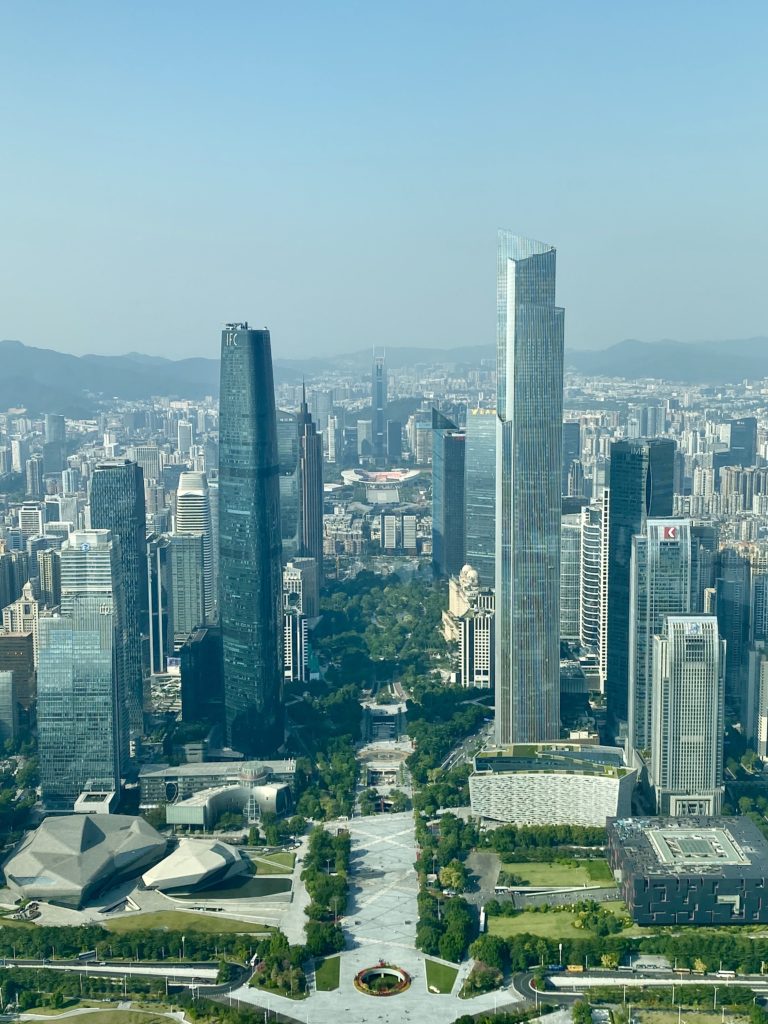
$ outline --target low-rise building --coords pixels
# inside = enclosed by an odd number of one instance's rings
[[[714,817],[666,818],[620,818],[608,822],[608,858],[634,922],[641,925],[703,925],[768,924],[768,842],[748,817],[737,818]]]
[[[620,748],[568,742],[544,744],[519,744],[482,751],[476,755],[469,783],[472,812],[483,818],[522,825],[569,824],[589,826],[603,826],[608,818],[629,814],[637,772],[626,765],[623,752]]]

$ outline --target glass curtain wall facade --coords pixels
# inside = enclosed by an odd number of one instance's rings
[[[556,250],[548,245],[500,231],[497,254],[497,384],[496,565],[496,743],[551,741],[560,737],[559,694],[559,618],[564,310],[555,305]]]
[[[609,716],[614,724],[628,721],[630,573],[633,536],[644,533],[647,518],[668,518],[672,516],[675,442],[670,439],[638,439],[617,440],[611,446],[608,558],[608,617],[606,694]]]
[[[561,533],[560,613],[560,635],[562,639],[577,640],[579,636],[580,615],[581,563],[581,515],[570,515],[562,517]]]
[[[222,332],[220,410],[219,520],[220,620],[222,639],[227,743],[247,754],[265,755],[278,749],[283,739],[282,683],[283,679],[282,608],[279,466],[270,337],[269,330],[252,330],[245,324],[228,324]]]
[[[317,569],[318,581],[321,582],[323,577],[323,463],[322,436],[318,432],[308,408],[304,395],[298,418],[301,499],[302,555],[315,559]]]
[[[111,790],[119,789],[121,774],[129,758],[129,725],[124,684],[127,640],[124,624],[124,603],[119,546],[106,529],[75,532],[61,551],[62,581],[61,616],[40,619],[37,695],[38,746],[43,799],[47,806],[70,808],[79,794],[88,784]]]
[[[109,530],[119,544],[120,562],[125,605],[124,620],[127,640],[125,678],[125,688],[130,731],[137,735],[143,734],[143,690],[142,633],[148,634],[148,591],[146,553],[146,518],[143,471],[137,463],[126,460],[113,460],[97,465],[92,477],[90,495],[90,524],[93,530]]]
[[[653,637],[662,633],[666,617],[670,615],[685,615],[691,611],[691,523],[687,520],[647,520],[645,533],[633,538],[630,579],[629,679],[628,734],[633,749],[650,752],[651,744],[652,705],[651,699],[652,673],[651,665]]]
[[[466,562],[478,572],[480,583],[484,586],[495,586],[495,514],[496,490],[496,409],[469,409],[467,413],[465,452],[465,530],[466,534],[465,553]]]
[[[445,577],[457,575],[465,564],[465,434],[449,419],[434,408],[432,414],[433,449],[432,466],[432,557],[436,572]]]
[[[280,474],[279,479],[282,547],[284,557],[289,558],[299,554],[302,546],[301,499],[301,485],[299,461],[299,428],[296,414],[288,411],[277,410],[277,437]]]

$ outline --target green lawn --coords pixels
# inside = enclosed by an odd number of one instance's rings
[[[594,882],[605,882],[609,884],[614,884],[615,880],[609,864],[604,860],[596,859],[583,862],[590,880]]]
[[[517,875],[523,879],[523,884],[534,886],[574,886],[587,884],[590,880],[586,869],[579,862],[567,863],[524,862],[520,863],[506,863],[501,867],[508,873]]]
[[[319,961],[316,967],[315,973],[316,991],[333,991],[339,988],[340,964],[340,956],[333,956]]]
[[[558,912],[535,913],[527,910],[511,917],[488,916],[488,933],[506,938],[526,933],[550,939],[585,937],[585,930],[573,926],[574,916],[566,910]],[[601,904],[603,908],[618,915],[627,915],[626,906],[618,900]],[[651,930],[632,925],[619,934],[627,936],[638,936],[652,934]]]
[[[426,959],[426,977],[428,990],[437,989],[440,994],[450,994],[458,972],[458,968],[434,961],[430,959]]]
[[[63,1014],[77,1009],[90,1008],[101,1008],[106,1012],[113,1008],[117,1007],[117,1003],[113,1001],[98,1002],[91,1000],[83,1000],[71,999],[65,1001],[65,1006],[59,1009],[48,1006],[41,1006],[28,1009],[23,1012],[43,1016],[51,1016]],[[94,1014],[89,1014],[89,1016],[97,1016]],[[148,1024],[145,1020],[144,1024]]]
[[[262,855],[257,853],[251,853],[250,855],[255,871],[256,875],[281,874],[288,874],[292,873],[295,861],[295,853],[287,851],[280,851],[275,853]]]
[[[210,934],[233,933],[265,933],[275,930],[272,926],[250,922],[245,922],[223,917],[218,914],[205,915],[178,911],[159,911],[116,917],[103,922],[111,932],[126,932],[150,929],[201,931]]]

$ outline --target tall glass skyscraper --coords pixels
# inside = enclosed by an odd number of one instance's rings
[[[432,558],[436,571],[442,576],[450,577],[459,573],[465,562],[465,434],[449,419],[434,408],[432,414],[433,447],[432,468]]]
[[[628,719],[630,572],[633,536],[644,533],[647,518],[670,518],[673,512],[673,494],[675,442],[669,438],[637,439],[618,440],[611,445],[608,565],[607,642],[607,666],[606,693],[609,716],[616,727]]]
[[[131,731],[140,736],[143,732],[143,696],[142,633],[148,633],[148,592],[146,550],[146,518],[143,471],[137,463],[122,458],[99,463],[94,471],[91,482],[90,499],[90,524],[92,528],[109,530],[119,543],[120,563],[125,604],[125,626],[127,642],[125,690]]]
[[[552,246],[501,231],[497,240],[497,421],[496,522],[496,735],[497,743],[551,741],[560,737],[559,694],[559,619],[564,310],[555,305],[556,252]]]
[[[496,496],[496,410],[479,408],[467,410],[465,453],[465,561],[478,572],[480,583],[484,586],[495,586],[495,518]]]
[[[43,801],[51,807],[71,808],[79,793],[90,783],[99,788],[119,790],[121,771],[128,759],[128,726],[125,695],[123,687],[126,645],[123,617],[122,575],[118,547],[108,530],[76,531],[61,551],[62,583],[61,616],[41,618],[37,697],[38,743]]]
[[[307,405],[304,393],[298,418],[301,502],[302,554],[315,559],[318,580],[323,581],[323,465],[322,436],[318,432]]]
[[[227,324],[222,333],[220,407],[219,520],[220,619],[222,638],[227,742],[247,754],[265,755],[274,752],[283,742],[282,684],[283,680],[281,548],[280,528],[279,465],[270,338],[269,330],[251,330],[246,323]]]
[[[284,558],[292,558],[300,553],[303,541],[301,517],[301,481],[299,461],[299,428],[296,414],[289,411],[277,410],[277,438],[279,462],[279,480],[281,523],[281,539]]]

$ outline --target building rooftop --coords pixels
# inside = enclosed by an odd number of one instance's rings
[[[642,875],[670,876],[703,875],[740,878],[748,867],[755,873],[768,875],[768,842],[749,818],[692,817],[688,818],[642,818],[614,819],[608,822],[609,833],[620,847],[626,870]]]
[[[164,764],[144,765],[139,772],[141,776],[165,777],[171,779],[182,777],[208,777],[213,776],[238,777],[246,773],[251,774],[257,777],[262,774],[293,774],[297,765],[294,759],[285,760],[253,761],[192,762],[174,766]]]
[[[511,772],[538,772],[605,775],[619,777],[632,770],[627,767],[621,748],[563,741],[559,743],[539,744],[514,744],[480,751],[475,758],[475,771],[500,773]]]

